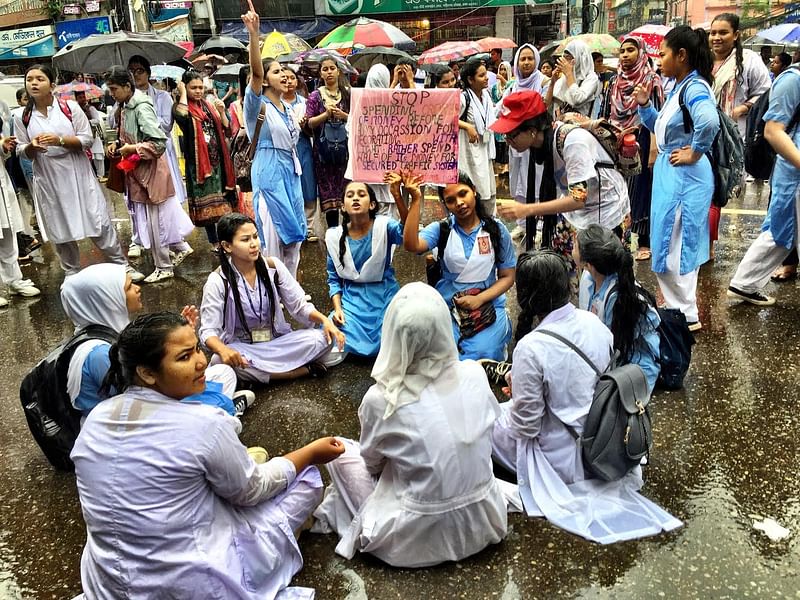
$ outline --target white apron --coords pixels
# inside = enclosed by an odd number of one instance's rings
[[[486,281],[495,267],[495,252],[489,234],[480,227],[472,251],[468,259],[465,257],[463,244],[459,235],[452,228],[448,238],[443,257],[448,269],[451,273],[459,273],[455,281],[459,283],[473,283]]]
[[[332,260],[337,273],[341,278],[351,281],[362,283],[370,283],[381,281],[384,276],[387,251],[387,230],[390,218],[382,215],[377,215],[372,226],[372,250],[371,255],[363,265],[360,272],[356,269],[349,244],[345,243],[345,251],[343,263],[339,261],[339,246],[342,233],[341,226],[329,229],[326,233],[326,245],[328,253]]]

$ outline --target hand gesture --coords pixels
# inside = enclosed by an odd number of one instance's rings
[[[391,171],[385,173],[384,178],[384,183],[389,185],[391,187],[398,188],[402,182],[402,176],[397,172]]]
[[[507,202],[497,202],[496,206],[498,214],[503,218],[509,220],[513,220],[525,217],[524,210],[527,205],[514,201]]]
[[[410,192],[412,196],[416,196],[420,194],[420,186],[424,183],[421,176],[408,172],[403,174],[402,179],[403,184],[406,189]]]
[[[690,146],[685,146],[681,148],[674,150],[670,153],[669,160],[673,166],[690,165],[696,163],[702,155],[693,151]]]
[[[17,145],[17,140],[15,136],[10,136],[2,139],[2,147],[4,152],[9,153],[15,149]]]
[[[59,145],[60,137],[53,133],[44,133],[38,135],[37,138],[38,144],[43,147]]]
[[[197,324],[200,314],[198,308],[194,305],[188,305],[183,307],[180,314],[187,320],[189,324],[192,328],[196,328]]]
[[[650,101],[650,91],[649,86],[640,84],[635,86],[633,94],[636,101],[640,106],[646,106]]]
[[[318,465],[327,463],[333,460],[345,452],[345,447],[343,443],[333,436],[318,439],[307,445],[307,449],[310,451],[312,464]]]
[[[218,352],[218,354],[223,363],[235,368],[245,368],[249,366],[249,364],[244,357],[242,357],[240,353],[226,346]]]
[[[119,154],[125,157],[132,155],[137,153],[137,149],[135,144],[125,144],[119,148]]]
[[[260,32],[260,18],[255,10],[251,0],[248,0],[248,5],[249,9],[247,13],[241,16],[242,21],[250,35],[258,36]]]
[[[551,75],[551,80],[554,81],[558,80],[563,74],[562,70],[558,67],[556,67],[553,71]]]
[[[118,146],[117,142],[113,142],[109,143],[106,149],[106,154],[109,158],[113,158],[117,156],[117,146]]]
[[[339,309],[334,309],[332,319],[335,324],[340,325],[345,325],[345,316],[342,309],[338,308]]]
[[[41,143],[38,135],[31,140],[31,141],[28,147],[32,149],[36,154],[48,152],[46,146]]]
[[[341,352],[343,350],[345,341],[345,336],[334,324],[331,320],[326,318],[323,324],[323,331],[329,343],[334,341]]]
[[[574,74],[574,67],[573,62],[569,60],[562,56],[557,61],[559,71],[567,76]]]
[[[177,84],[176,89],[178,93],[179,97],[185,96],[187,91],[185,83],[183,81],[179,81]]]
[[[224,101],[218,98],[215,98],[213,102],[213,106],[214,106],[221,117],[225,117],[225,110],[226,110]]]
[[[454,302],[460,307],[472,311],[480,308],[484,304],[480,301],[479,296],[465,296],[459,297],[454,299]]]
[[[478,143],[479,139],[476,129],[473,124],[469,124],[465,129],[468,135],[469,141],[471,143]]]

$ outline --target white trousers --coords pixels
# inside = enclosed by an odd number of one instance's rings
[[[208,366],[205,372],[206,380],[213,381],[222,384],[222,393],[232,399],[236,389],[237,379],[236,374],[233,368],[224,364],[221,363]]]
[[[682,217],[680,208],[678,208],[673,226],[666,263],[666,272],[655,274],[667,308],[675,308],[681,310],[690,324],[699,321],[696,295],[697,281],[699,268],[683,275],[680,274],[680,265],[682,245]]]
[[[114,228],[109,217],[106,216],[99,236],[90,238],[97,248],[104,254],[108,261],[117,264],[128,265],[127,260],[123,253]],[[62,267],[68,276],[81,271],[80,250],[77,240],[54,245]]]
[[[778,268],[789,254],[791,250],[776,244],[770,231],[763,231],[751,245],[739,265],[729,286],[748,293],[752,293],[760,291],[767,285],[774,270]]]
[[[15,232],[10,228],[4,228],[2,231],[2,238],[0,238],[0,278],[5,285],[22,279],[22,274],[18,262],[18,251]]]
[[[286,245],[282,242],[272,221],[271,216],[266,208],[266,202],[263,201],[258,204],[261,209],[259,217],[263,228],[264,246],[261,250],[262,254],[265,258],[272,256],[276,257],[283,262],[293,277],[296,278],[300,260],[300,251],[302,242],[298,242]]]

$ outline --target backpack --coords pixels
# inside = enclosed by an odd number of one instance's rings
[[[428,285],[435,287],[442,277],[442,260],[449,236],[450,232],[450,227],[449,220],[446,218],[439,221],[440,228],[437,244],[437,257],[430,255],[431,259],[426,261],[426,276]]]
[[[241,192],[252,192],[251,172],[253,159],[256,151],[261,129],[266,117],[266,104],[262,104],[256,122],[253,141],[249,139],[245,125],[241,126],[232,140],[230,151],[236,182],[239,187]]]
[[[660,339],[660,371],[657,383],[660,387],[670,390],[676,390],[681,388],[687,371],[690,365],[692,352],[691,347],[695,342],[694,336],[689,329],[685,316],[679,309],[659,308],[657,309],[661,322],[657,329]]]
[[[100,325],[91,325],[63,342],[43,359],[23,378],[20,388],[20,401],[32,435],[53,467],[65,471],[74,471],[74,466],[69,456],[80,430],[81,413],[73,407],[67,392],[67,377],[70,361],[77,347],[88,340],[97,339],[111,343],[117,342],[118,334],[110,328]]]
[[[595,386],[592,403],[584,425],[583,434],[579,435],[571,426],[565,425],[574,439],[581,444],[583,468],[603,481],[612,481],[620,479],[640,464],[643,457],[648,455],[652,444],[651,422],[648,410],[649,397],[648,384],[644,371],[638,365],[631,363],[616,367],[614,358],[604,372],[600,371],[582,350],[563,336],[548,330],[538,329],[536,331],[554,338],[571,348],[592,368],[599,378]]]
[[[59,96],[56,97],[60,110],[69,120],[71,124],[73,121],[73,116],[72,111],[65,99]],[[32,111],[24,111],[22,118],[23,125],[27,128],[29,124],[32,115]]]
[[[343,166],[347,164],[349,155],[348,146],[348,135],[345,126],[345,122],[337,120],[329,120],[324,123],[317,147],[320,159],[323,164],[335,166]]]
[[[563,115],[560,120],[565,124],[559,126],[555,141],[557,153],[563,158],[563,149],[567,135],[578,127],[589,131],[612,159],[612,163],[600,162],[596,163],[596,168],[616,169],[626,179],[641,173],[642,168],[640,155],[638,151],[638,143],[636,155],[628,158],[621,152],[624,136],[633,130],[623,130],[604,119],[589,119],[579,113],[570,112]]]
[[[721,208],[725,206],[730,198],[739,193],[744,175],[744,146],[737,123],[725,114],[717,104],[717,111],[719,118],[720,128],[707,155],[709,159],[714,176],[714,192],[712,198],[712,203]],[[684,132],[689,134],[692,130],[693,122],[689,110],[685,103],[686,85],[681,90],[679,94],[679,106],[683,114]]]
[[[763,119],[764,114],[768,111],[771,89],[766,91],[752,107],[747,116],[744,146],[744,163],[745,171],[756,179],[766,180],[770,178],[776,159],[776,154],[772,147],[764,137],[765,123]],[[788,133],[796,127],[800,121],[800,106],[799,104],[785,130]],[[800,68],[793,66],[789,68],[799,72]]]

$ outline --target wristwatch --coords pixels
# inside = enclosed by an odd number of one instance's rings
[[[63,147],[65,144],[65,140],[63,136],[60,136],[59,139],[59,145]]]

